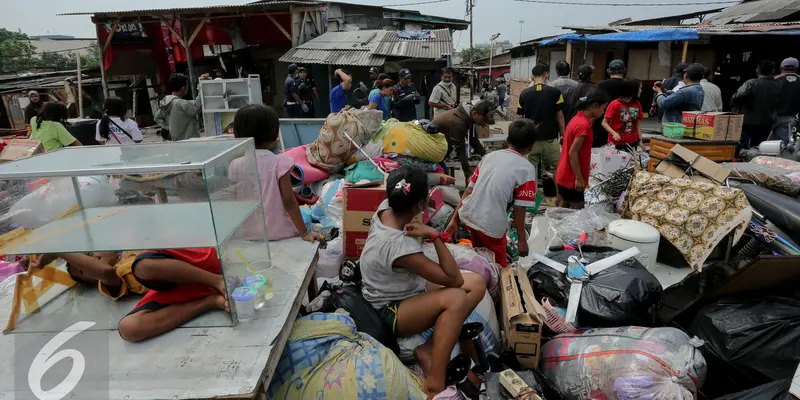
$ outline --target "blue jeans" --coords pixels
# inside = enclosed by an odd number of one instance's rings
[[[797,122],[796,117],[792,116],[778,116],[775,122],[773,129],[776,139],[782,140],[783,144],[788,144],[789,138],[792,128]]]

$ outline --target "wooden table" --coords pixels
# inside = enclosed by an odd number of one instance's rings
[[[654,171],[655,167],[661,159],[665,158],[673,147],[678,144],[704,157],[716,162],[729,162],[734,160],[736,149],[738,141],[707,141],[690,138],[669,138],[662,136],[659,137],[653,136],[650,141],[650,160],[648,168],[650,171]]]
[[[307,290],[311,285],[316,267],[317,245],[295,238],[270,243],[275,295],[262,310],[257,310],[254,320],[231,327],[228,315],[220,311],[207,313],[166,334],[141,343],[131,343],[121,340],[115,322],[134,307],[139,298],[131,297],[115,302],[101,296],[96,289],[83,286],[73,287],[42,307],[39,312],[22,320],[15,331],[0,337],[0,364],[4,373],[0,375],[0,399],[21,398],[16,391],[31,393],[27,387],[14,387],[21,378],[14,375],[28,371],[28,367],[15,364],[15,349],[17,345],[41,338],[48,333],[36,332],[36,319],[81,313],[74,318],[98,320],[90,333],[106,339],[98,347],[110,354],[88,354],[87,360],[105,357],[108,361],[108,376],[93,377],[97,380],[108,380],[109,394],[103,398],[129,400],[230,398],[239,399],[263,398],[264,386],[268,386],[274,373]],[[0,318],[5,322],[13,295],[0,299]],[[70,348],[68,341],[62,348]]]

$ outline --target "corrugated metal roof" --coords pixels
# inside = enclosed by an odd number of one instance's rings
[[[686,29],[697,30],[699,34],[708,33],[720,33],[746,31],[767,32],[793,29],[797,29],[800,22],[797,21],[793,22],[756,23],[744,24],[714,24],[686,25],[671,26],[659,25],[638,25],[592,26],[579,27],[581,26],[565,26],[564,29],[570,29],[578,31],[617,32],[628,32],[669,29]]]
[[[800,12],[800,1],[794,0],[759,0],[745,2],[727,8],[709,19],[710,23],[720,24],[754,22],[775,21],[781,20],[794,14]]]
[[[407,39],[399,38],[396,31],[372,30],[366,30],[346,32],[328,32],[289,51],[280,58],[280,62],[288,62],[314,64],[372,66],[384,64],[387,57],[400,58],[411,58],[436,60],[453,53],[452,38],[448,29],[430,31],[436,36],[431,39]]]
[[[312,5],[320,5],[324,3],[312,0],[274,0],[276,1],[235,5],[216,5],[181,8],[157,9],[145,9],[131,10],[109,11],[79,12],[58,14],[59,16],[92,15],[106,17],[136,16],[143,14],[178,14],[185,13],[234,12],[240,10],[257,9],[272,8],[269,6]]]

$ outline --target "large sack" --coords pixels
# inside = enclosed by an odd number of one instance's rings
[[[29,229],[36,229],[64,216],[78,209],[78,204],[71,178],[56,178],[18,200],[10,209],[8,214],[15,223]],[[80,193],[84,208],[104,207],[117,205],[119,201],[115,193],[115,189],[106,176],[82,176],[77,178]]]
[[[358,111],[351,109],[345,109],[338,113],[329,115],[320,131],[319,137],[307,147],[306,154],[309,163],[318,168],[330,173],[336,173],[342,170],[345,165],[346,160],[358,150],[353,144],[354,141],[358,146],[362,146],[372,138],[380,126],[382,114],[379,110],[368,110]]]
[[[407,156],[412,157],[433,163],[437,163],[443,161],[447,153],[448,145],[445,135],[441,133],[433,134],[429,134],[420,126],[412,122],[402,122],[389,120],[383,127],[384,134],[381,140],[382,149],[384,154],[396,154],[400,156]]]
[[[714,373],[709,378],[709,388],[713,395],[722,395],[783,379],[791,379],[800,361],[800,292],[789,295],[779,295],[729,298],[720,300],[706,307],[699,312],[688,331],[704,340],[705,344],[702,349],[711,369]]]
[[[739,162],[737,163],[722,163],[721,166],[731,171],[731,177],[754,181],[755,183],[768,189],[794,197],[800,196],[800,171],[794,171],[774,165],[767,164],[745,163]]]
[[[387,400],[404,399],[428,399],[421,389],[422,381],[402,364],[393,353],[368,335],[357,332],[353,319],[346,315],[322,313],[316,313],[296,320],[289,338],[268,389],[268,399],[383,399]]]
[[[542,359],[539,367],[546,377],[554,383],[566,400],[602,399],[609,400],[631,400],[635,399],[662,400],[695,399],[704,381],[706,373],[706,364],[698,347],[702,342],[697,339],[691,339],[683,332],[674,328],[621,327],[623,328],[592,329],[581,333],[559,335],[542,347]]]
[[[577,314],[577,321],[580,326],[593,327],[614,327],[630,325],[654,326],[663,297],[663,289],[657,278],[651,273],[636,259],[631,258],[598,273],[584,282]],[[536,263],[527,271],[534,292],[541,296],[548,298],[559,307],[566,308],[571,284],[566,275],[541,263]],[[609,248],[587,246],[583,248],[583,255],[590,264],[620,252]],[[562,250],[547,254],[547,257],[563,265],[568,265],[568,258],[574,255],[581,257],[578,251]]]

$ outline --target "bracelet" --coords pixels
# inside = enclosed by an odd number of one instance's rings
[[[441,239],[444,243],[448,243],[451,242],[451,237],[449,233],[445,232],[443,233],[439,233],[435,235],[428,240],[433,243],[436,239]]]

